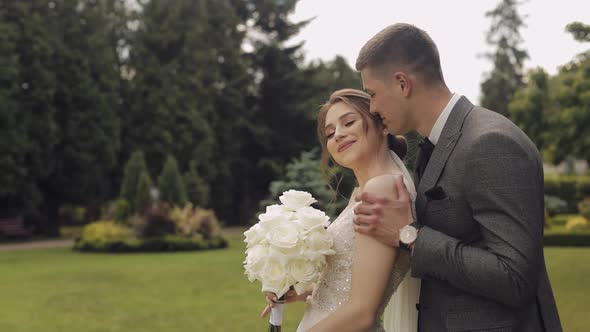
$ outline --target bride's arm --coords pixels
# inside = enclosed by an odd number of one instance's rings
[[[393,265],[397,256],[397,250],[382,243],[372,237],[357,233],[355,240],[355,251],[352,272],[352,284],[350,300],[324,319],[315,325],[310,331],[316,332],[323,331],[361,331],[366,330],[373,326],[378,314],[379,307],[383,299],[384,292],[391,275]],[[397,198],[397,193],[393,190],[395,175],[383,175],[370,179],[365,185],[364,191],[371,192],[383,196]]]

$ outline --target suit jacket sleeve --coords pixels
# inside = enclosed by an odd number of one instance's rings
[[[481,136],[468,148],[464,181],[465,198],[472,211],[473,221],[479,225],[482,237],[477,246],[472,246],[427,226],[421,229],[413,251],[412,262],[413,275],[425,279],[437,279],[447,281],[453,286],[470,293],[492,299],[510,306],[518,307],[530,301],[536,292],[539,270],[542,266],[543,206],[543,178],[542,165],[536,149],[525,139],[515,139],[510,135],[492,132]]]

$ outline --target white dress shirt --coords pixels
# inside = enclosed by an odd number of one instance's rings
[[[447,104],[439,116],[432,129],[428,137],[432,144],[436,145],[439,139],[443,129],[453,108],[462,95],[455,93],[453,93],[452,97]]]

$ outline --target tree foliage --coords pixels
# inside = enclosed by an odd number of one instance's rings
[[[360,79],[341,56],[329,61],[306,62],[301,46],[289,42],[309,21],[293,22],[290,16],[298,0],[145,0],[132,5],[126,0],[32,0],[0,2],[0,155],[0,215],[36,214],[46,221],[36,226],[44,233],[58,235],[57,212],[62,204],[84,206],[90,219],[98,215],[102,203],[123,196],[134,211],[149,200],[150,175],[158,174],[164,169],[167,157],[177,159],[173,184],[186,181],[186,194],[166,196],[168,185],[163,190],[163,198],[206,206],[213,209],[226,225],[245,223],[258,209],[259,201],[267,196],[270,183],[289,172],[287,166],[293,157],[316,146],[315,127],[318,108],[334,90],[346,87],[360,88]]]
[[[486,57],[492,61],[493,67],[490,73],[488,73],[486,78],[481,84],[481,105],[489,109],[504,115],[508,117],[508,106],[515,92],[524,85],[523,80],[523,62],[528,58],[528,54],[526,50],[522,48],[521,44],[523,40],[520,34],[520,29],[525,26],[524,21],[518,11],[519,0],[501,0],[495,8],[485,13],[491,20],[491,26],[487,33],[486,39],[488,44],[496,49],[491,52],[486,54]]]
[[[161,201],[180,206],[186,204],[187,196],[186,189],[183,177],[181,176],[176,159],[171,155],[169,155],[166,161],[158,179],[159,198]]]
[[[573,60],[562,66],[556,75],[550,76],[540,69],[533,70],[529,73],[527,85],[517,93],[510,105],[510,110],[514,120],[531,138],[549,161],[556,163],[563,161],[569,156],[580,158],[590,162],[590,139],[586,133],[590,131],[590,50],[576,56]],[[579,23],[567,25],[567,30],[578,40],[584,42],[584,35],[579,31],[590,31],[589,26]]]

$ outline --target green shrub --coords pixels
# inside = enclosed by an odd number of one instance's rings
[[[198,235],[202,236],[202,237],[207,240],[221,235],[221,228],[213,210],[198,208],[193,208],[192,203],[188,203],[182,208],[176,207],[170,212],[170,216],[176,224],[178,234],[187,237]]]
[[[590,197],[586,197],[588,198],[585,198],[578,203],[578,210],[581,215],[588,220],[590,220]]]
[[[59,221],[61,225],[82,225],[85,221],[86,214],[86,210],[84,207],[80,206],[66,204],[60,207],[58,214]]]
[[[215,237],[220,236],[221,232],[221,228],[218,220],[213,210],[209,209],[197,209],[196,217],[199,221],[199,226],[197,232],[202,235],[204,239],[209,240]]]
[[[580,177],[580,178],[577,184],[578,190],[578,200],[582,200],[585,198],[590,198],[590,176],[586,176],[584,177]]]
[[[560,214],[552,217],[551,218],[551,225],[554,226],[565,226],[565,225],[569,219],[577,215],[573,214]]]
[[[185,183],[186,187],[188,201],[194,205],[204,207],[208,205],[209,199],[209,187],[202,177],[197,173],[195,161],[191,161],[188,172],[184,176]]]
[[[563,200],[558,197],[554,196],[546,195],[544,196],[545,204],[546,211],[550,217],[555,216],[555,215],[567,212],[567,203]]]
[[[590,224],[587,219],[581,216],[579,216],[569,219],[565,227],[566,227],[567,231],[571,232],[575,232],[584,231],[590,230]]]
[[[137,208],[136,201],[138,195],[137,191],[139,187],[140,178],[143,173],[149,174],[146,165],[144,155],[142,151],[135,151],[128,160],[125,167],[120,189],[120,196],[125,199],[126,199],[130,206],[132,212],[135,212]]]
[[[99,221],[88,224],[83,229],[81,235],[81,241],[92,243],[101,244],[109,242],[118,242],[133,238],[133,231],[128,227],[110,220],[105,221]]]
[[[590,232],[586,233],[561,233],[545,234],[543,244],[546,246],[559,246],[566,247],[570,246],[579,247],[590,247]]]
[[[101,219],[106,220],[115,220],[121,222],[125,221],[130,215],[131,211],[130,206],[127,200],[123,198],[118,199],[113,201],[110,201],[104,204],[101,210]]]
[[[156,237],[175,234],[176,230],[175,222],[170,216],[170,206],[164,202],[148,208],[142,216],[144,222],[138,233],[140,238],[145,238]]]
[[[187,200],[186,188],[185,185],[184,180],[179,171],[176,159],[171,155],[169,155],[165,163],[161,173],[158,179],[158,187],[160,195],[160,200],[175,205],[183,205]]]
[[[208,241],[206,241],[199,237],[189,238],[171,235],[160,237],[143,239],[135,239],[119,240],[107,242],[96,242],[80,240],[75,244],[74,249],[76,250],[92,252],[152,252],[175,251],[204,250],[211,249],[219,249],[227,247],[227,240],[221,237],[215,237]]]
[[[138,187],[136,192],[135,205],[135,211],[141,212],[149,208],[152,202],[151,192],[152,188],[152,181],[147,171],[141,174],[139,180]]]
[[[587,196],[590,191],[590,177],[586,176],[572,175],[545,175],[545,195],[557,197],[566,202],[566,211],[562,211],[557,213],[577,213],[577,202]]]

